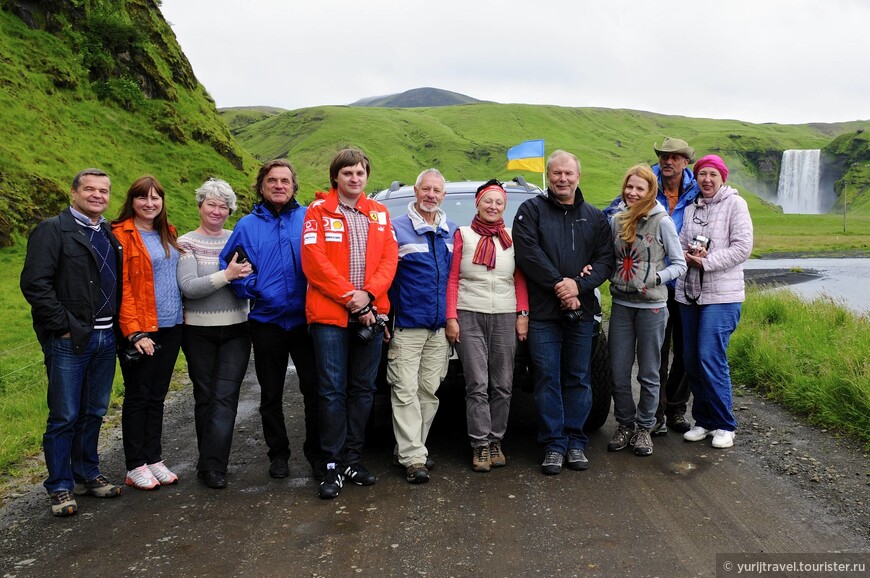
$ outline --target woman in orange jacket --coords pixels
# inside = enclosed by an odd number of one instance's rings
[[[176,241],[176,231],[167,221],[163,187],[153,176],[142,176],[131,185],[118,218],[112,224],[114,234],[123,247],[123,293],[119,317],[120,328],[128,342],[122,347],[135,349],[134,359],[121,355],[121,367],[125,388],[122,418],[123,442],[127,469],[126,484],[137,489],[148,490],[177,482],[178,477],[166,467],[163,461],[161,444],[164,401],[181,344],[183,316],[181,294],[175,277],[180,251]]]

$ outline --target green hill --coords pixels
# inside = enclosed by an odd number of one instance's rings
[[[153,0],[95,0],[31,2],[0,0],[0,124],[3,136],[0,140],[0,247],[27,233],[38,221],[67,204],[71,177],[81,168],[96,166],[108,171],[113,181],[112,206],[106,216],[116,215],[128,184],[146,172],[154,175],[167,187],[170,215],[182,231],[198,224],[192,190],[210,175],[224,178],[240,191],[249,190],[255,161],[232,137],[203,86],[197,80],[172,31]]]
[[[783,149],[823,148],[838,135],[856,132],[856,127],[870,126],[870,122],[835,125],[799,125],[753,124],[739,121],[701,119],[661,115],[641,111],[486,103],[474,105],[409,109],[358,108],[331,106],[289,111],[255,123],[237,132],[238,140],[259,159],[289,156],[299,171],[304,196],[326,185],[327,165],[335,150],[353,143],[368,152],[375,166],[369,189],[385,187],[393,180],[411,181],[422,168],[436,165],[452,180],[512,176],[506,170],[506,149],[526,139],[544,138],[548,153],[560,147],[577,153],[583,164],[582,189],[592,201],[600,205],[616,196],[625,169],[639,161],[655,162],[653,144],[673,135],[688,140],[699,154],[719,153],[730,166],[732,181],[763,198],[773,198]],[[541,175],[528,173],[523,175],[532,182],[541,182]],[[865,151],[854,154],[870,160]]]
[[[230,107],[217,109],[221,116],[230,129],[231,133],[236,134],[246,127],[250,125],[270,117],[286,112],[286,109],[276,107],[260,106],[246,106],[242,107]]]
[[[437,88],[424,87],[409,90],[402,93],[364,98],[350,104],[349,106],[358,107],[414,108],[423,107],[437,107],[479,103],[484,102],[466,95]]]

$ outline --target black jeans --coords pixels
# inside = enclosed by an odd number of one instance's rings
[[[226,473],[232,441],[241,383],[247,370],[251,351],[251,342],[247,322],[226,326],[207,326],[185,325],[182,347],[187,360],[189,376],[193,384],[193,392],[195,403],[195,424],[199,453],[197,469],[201,471],[217,471]]]
[[[162,347],[151,356],[144,356],[137,362],[130,364],[121,364],[125,390],[122,411],[122,426],[123,442],[127,471],[132,470],[143,465],[162,461],[162,448],[161,441],[164,404],[182,340],[182,324],[167,328],[162,328],[148,335]]]
[[[691,392],[685,372],[683,352],[683,334],[679,304],[675,299],[675,289],[668,285],[668,296],[667,305],[669,316],[666,327],[661,353],[659,400],[659,404],[656,414],[656,422],[663,422],[666,418],[671,419],[677,415],[685,415]],[[668,369],[670,358],[671,342],[673,351],[673,361]]]
[[[320,469],[324,461],[321,456],[318,432],[318,382],[314,347],[306,326],[302,325],[288,331],[275,324],[257,322],[250,319],[249,324],[254,352],[255,368],[261,391],[260,411],[269,459],[288,459],[291,453],[283,412],[283,394],[289,358],[293,360],[298,378],[300,391],[303,397],[306,436],[303,445],[303,453],[313,468]]]

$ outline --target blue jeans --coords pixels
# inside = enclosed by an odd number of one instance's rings
[[[725,304],[697,305],[679,304],[683,328],[685,369],[693,397],[692,414],[696,425],[709,430],[721,429],[731,431],[736,429],[737,423],[732,411],[732,388],[727,352],[730,336],[736,328],[742,309],[742,303],[729,303]]]
[[[534,382],[534,394],[538,417],[538,441],[545,446],[545,451],[555,451],[564,455],[568,449],[585,449],[588,439],[582,430],[590,410],[592,398],[590,366],[592,349],[593,322],[583,322],[565,325],[558,321],[542,321],[530,320],[528,342]]]
[[[376,388],[375,381],[381,356],[382,340],[379,335],[367,344],[356,338],[356,332],[360,326],[352,323],[348,328],[323,324],[311,324],[310,329],[313,340],[317,362],[320,400],[319,411],[319,424],[321,448],[327,463],[350,465],[360,462],[365,436],[365,430],[370,414]]]
[[[53,338],[43,345],[43,349],[48,381],[47,399],[49,411],[46,430],[42,441],[48,473],[44,486],[49,493],[61,490],[73,491],[75,482],[88,481],[100,475],[98,449],[98,442],[101,425],[108,406],[115,372],[115,337],[112,329],[93,331],[82,355],[74,354],[71,339]]]

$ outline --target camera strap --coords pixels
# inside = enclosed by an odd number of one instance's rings
[[[699,279],[699,291],[697,295],[693,296],[689,295],[688,290],[689,282],[688,284],[689,276],[693,269],[690,268],[686,275],[686,279],[684,283],[684,295],[689,303],[695,305],[701,297],[703,285],[704,271],[703,267],[697,270]]]

